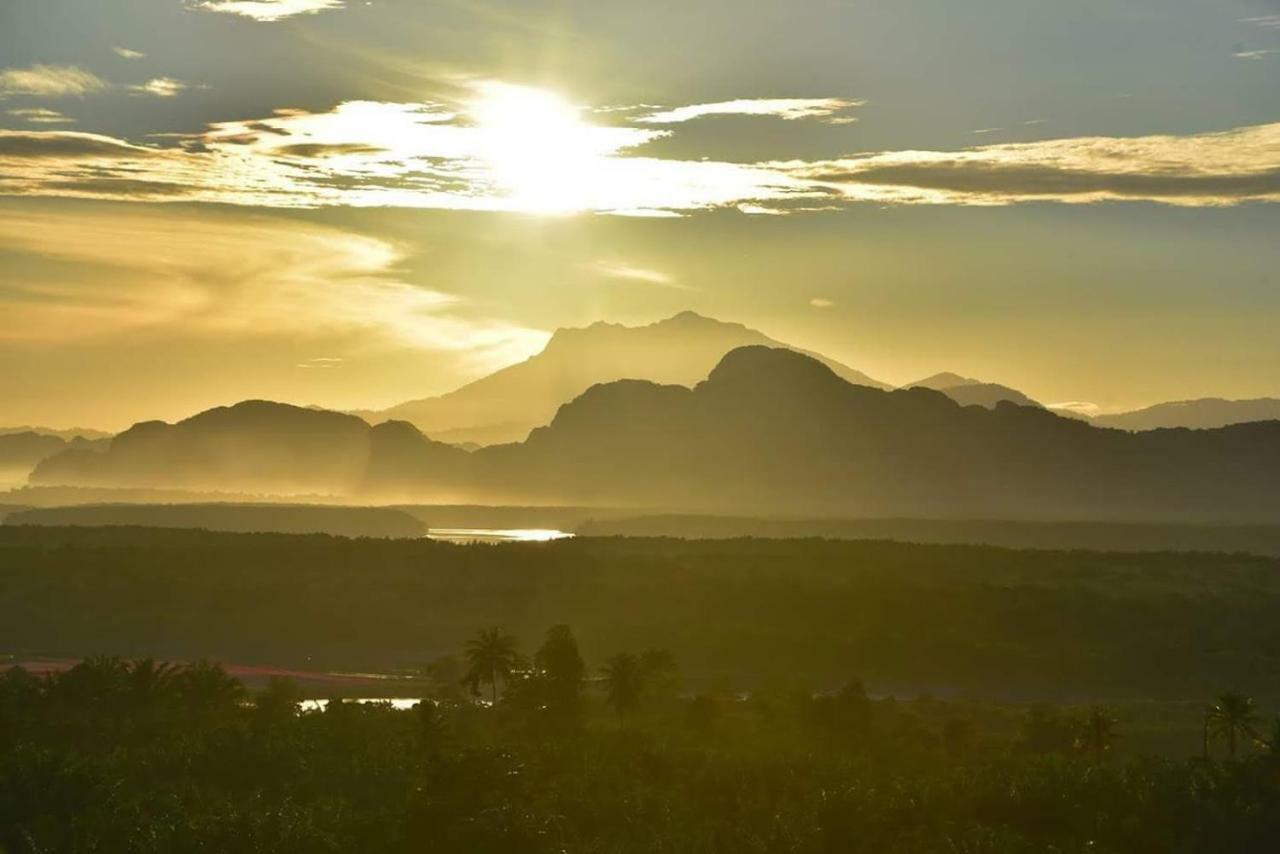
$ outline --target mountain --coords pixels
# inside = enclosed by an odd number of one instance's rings
[[[107,440],[99,438],[87,438],[78,434],[59,435],[55,432],[45,432],[38,429],[0,430],[0,471],[8,471],[24,477],[39,462],[69,448],[91,450],[104,447]]]
[[[383,411],[355,413],[374,423],[386,420],[406,420],[438,440],[454,443],[474,442],[484,445],[523,440],[533,428],[549,423],[559,407],[599,383],[628,378],[667,384],[692,385],[704,378],[726,353],[740,346],[761,345],[790,348],[819,360],[850,383],[880,388],[888,386],[838,362],[778,342],[744,325],[719,321],[690,312],[685,312],[646,326],[634,327],[605,323],[556,331],[542,352],[521,363],[515,364],[442,396],[408,402]]]
[[[41,463],[31,478],[36,483],[214,489],[229,492],[319,492],[369,502],[408,502],[601,506],[802,518],[922,518],[1276,522],[1280,514],[1280,422],[1261,422],[1208,430],[1159,430],[1135,433],[1101,428],[1039,408],[1000,402],[993,408],[960,405],[942,393],[922,387],[886,391],[845,381],[823,362],[788,349],[749,345],[728,352],[695,387],[628,379],[594,385],[559,409],[548,425],[533,430],[525,441],[467,451],[428,438],[407,422],[370,425],[352,416],[256,401],[213,410],[175,424],[145,423],[118,435],[105,454],[66,451]]]
[[[1095,425],[1135,431],[1180,427],[1199,429],[1212,429],[1234,424],[1273,420],[1280,420],[1280,399],[1268,398],[1245,400],[1227,400],[1215,398],[1204,398],[1192,400],[1163,403],[1135,411],[1095,416],[1091,419]]]
[[[105,451],[75,449],[63,451],[41,462],[30,475],[31,484],[43,485],[138,487],[280,494],[313,493],[338,494],[354,491],[365,477],[370,453],[370,425],[355,416],[264,401],[247,401],[228,407],[215,408],[174,424],[157,421],[139,423],[113,438]]]
[[[1138,434],[1100,428],[1038,408],[1001,403],[993,409],[960,406],[943,394],[923,387],[885,391],[847,383],[818,361],[785,350],[749,346],[732,351],[694,388],[629,380],[599,385],[562,407],[550,425],[533,431],[526,443],[480,449],[471,455],[470,480],[478,494],[497,488],[531,503],[583,503],[816,517],[903,517],[1113,520],[1276,520],[1280,503],[1280,423],[1245,424],[1209,431],[1165,430]]]
[[[1040,407],[1041,404],[1015,389],[995,383],[988,383],[944,371],[911,384],[907,388],[927,388],[941,392],[963,406],[977,405],[992,409],[1002,402],[1007,402],[1022,406]]]

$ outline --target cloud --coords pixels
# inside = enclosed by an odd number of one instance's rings
[[[866,153],[831,159],[748,163],[647,157],[642,147],[676,131],[625,124],[594,125],[582,117],[593,114],[534,89],[491,86],[480,91],[484,108],[472,104],[345,102],[327,111],[279,110],[270,116],[213,124],[201,133],[152,137],[157,144],[143,145],[99,135],[61,131],[0,131],[0,194],[96,198],[132,201],[192,201],[275,208],[364,207],[375,206],[557,214],[592,213],[639,216],[679,216],[700,210],[731,207],[748,214],[791,214],[835,209],[851,203],[997,205],[1036,201],[1075,203],[1142,201],[1187,206],[1220,206],[1252,201],[1280,201],[1280,123],[1183,136],[1085,137],[973,146],[952,151],[907,150]]]
[[[815,308],[822,309],[828,309],[834,307],[835,303],[827,298],[817,297],[809,299],[809,305]]]
[[[650,124],[675,124],[713,115],[770,116],[787,120],[810,119],[821,119],[834,124],[850,123],[857,120],[852,117],[836,115],[841,112],[864,105],[865,101],[834,98],[818,98],[814,99],[745,99],[685,106],[636,117],[634,121]]]
[[[337,229],[263,216],[106,209],[78,211],[0,208],[0,250],[55,260],[60,274],[26,278],[17,272],[0,279],[0,341],[49,346],[127,336],[223,336],[282,335],[300,339],[336,333],[360,336],[367,342],[462,354],[486,365],[506,364],[527,356],[546,343],[547,334],[504,322],[467,316],[469,306],[458,297],[403,280],[396,272],[404,261],[400,248],[386,241]],[[312,359],[313,365],[338,363],[330,359]]]
[[[143,84],[129,86],[129,90],[133,93],[165,98],[173,97],[190,87],[187,83],[167,77],[161,77],[152,79]]]
[[[334,357],[317,357],[305,361],[296,365],[297,368],[306,369],[329,369],[341,367],[345,359]]]
[[[682,290],[690,290],[688,286],[681,283],[674,277],[664,272],[640,267],[624,262],[604,260],[600,260],[588,265],[588,269],[592,272],[609,277],[635,282]]]
[[[65,124],[74,123],[75,120],[54,110],[43,108],[21,108],[6,110],[7,114],[33,124]]]
[[[1093,202],[1112,200],[1148,201],[1187,206],[1231,205],[1250,200],[1280,201],[1280,123],[1186,136],[1089,137],[984,146],[953,152],[929,151],[888,152],[825,162],[774,164],[791,175],[826,185],[852,200],[911,203],[996,205],[1030,201]]]
[[[133,50],[126,47],[118,46],[113,46],[112,51],[122,58],[130,60],[144,58],[145,54],[139,51]]]
[[[1280,15],[1268,15],[1264,16],[1251,17],[1240,19],[1241,23],[1248,23],[1266,29],[1280,29]]]
[[[0,130],[0,164],[15,169],[24,161],[100,161],[105,164],[128,163],[139,169],[144,168],[141,161],[158,154],[157,150],[134,145],[109,137],[95,134],[67,131],[16,131]],[[21,180],[19,175],[7,176],[0,169],[0,190],[4,190],[10,180]],[[39,171],[38,166],[31,171]]]
[[[344,0],[194,0],[194,8],[212,12],[232,14],[250,18],[262,22],[274,22],[298,15],[311,14],[333,9],[343,8],[345,4]]]
[[[1280,49],[1258,49],[1254,50],[1239,50],[1232,55],[1236,58],[1250,60],[1261,60],[1266,56],[1272,54],[1280,53]]]
[[[27,95],[47,97],[83,96],[107,88],[108,84],[92,73],[74,66],[37,64],[26,68],[11,68],[0,70],[0,95]]]

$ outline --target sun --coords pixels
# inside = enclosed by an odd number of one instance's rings
[[[590,201],[610,155],[619,149],[611,129],[591,124],[583,119],[584,110],[555,93],[531,87],[495,82],[477,85],[477,98],[468,105],[468,112],[475,123],[478,136],[477,152],[498,188],[516,210],[542,214],[569,214],[591,208]]]

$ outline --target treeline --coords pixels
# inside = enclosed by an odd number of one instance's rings
[[[301,712],[297,687],[279,678],[254,693],[207,661],[179,667],[148,660],[90,659],[61,674],[39,677],[15,667],[0,676],[0,849],[10,854],[101,852],[148,854],[198,852],[546,852],[900,852],[1271,852],[1280,841],[1280,756],[1247,698],[1233,719],[1225,696],[1207,710],[1215,759],[1116,759],[1111,748],[1127,734],[1105,708],[1036,707],[1019,713],[1016,729],[1004,734],[952,703],[869,698],[856,680],[833,692],[763,691],[741,696],[685,692],[674,657],[662,649],[610,655],[602,667],[588,667],[570,628],[556,625],[527,658],[514,638],[499,628],[481,632],[458,654],[435,661],[436,689],[410,711],[331,698],[322,711]],[[1227,738],[1256,739],[1261,748],[1233,760],[1223,755]]]
[[[1166,553],[1116,554],[809,540],[732,540],[705,542],[611,539],[492,546],[170,530],[0,527],[0,650],[71,658],[104,650],[131,657],[203,658],[306,668],[385,669],[412,667],[463,645],[477,625],[501,624],[530,646],[548,624],[569,623],[589,649],[640,649],[653,644],[672,650],[695,688],[752,689],[779,680],[832,689],[857,672],[875,693],[973,695],[1014,699],[1113,698],[1199,699],[1233,685],[1269,703],[1280,699],[1280,562],[1255,557]]]

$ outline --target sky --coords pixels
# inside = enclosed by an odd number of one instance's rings
[[[377,408],[442,392],[537,352],[555,328],[603,321],[644,324],[686,309],[749,325],[897,384],[945,370],[1017,387],[1038,400],[1115,411],[1172,399],[1280,395],[1280,0],[1006,0],[878,2],[855,0],[649,0],[4,0],[0,5],[0,423],[117,428],[253,397],[340,408]]]

